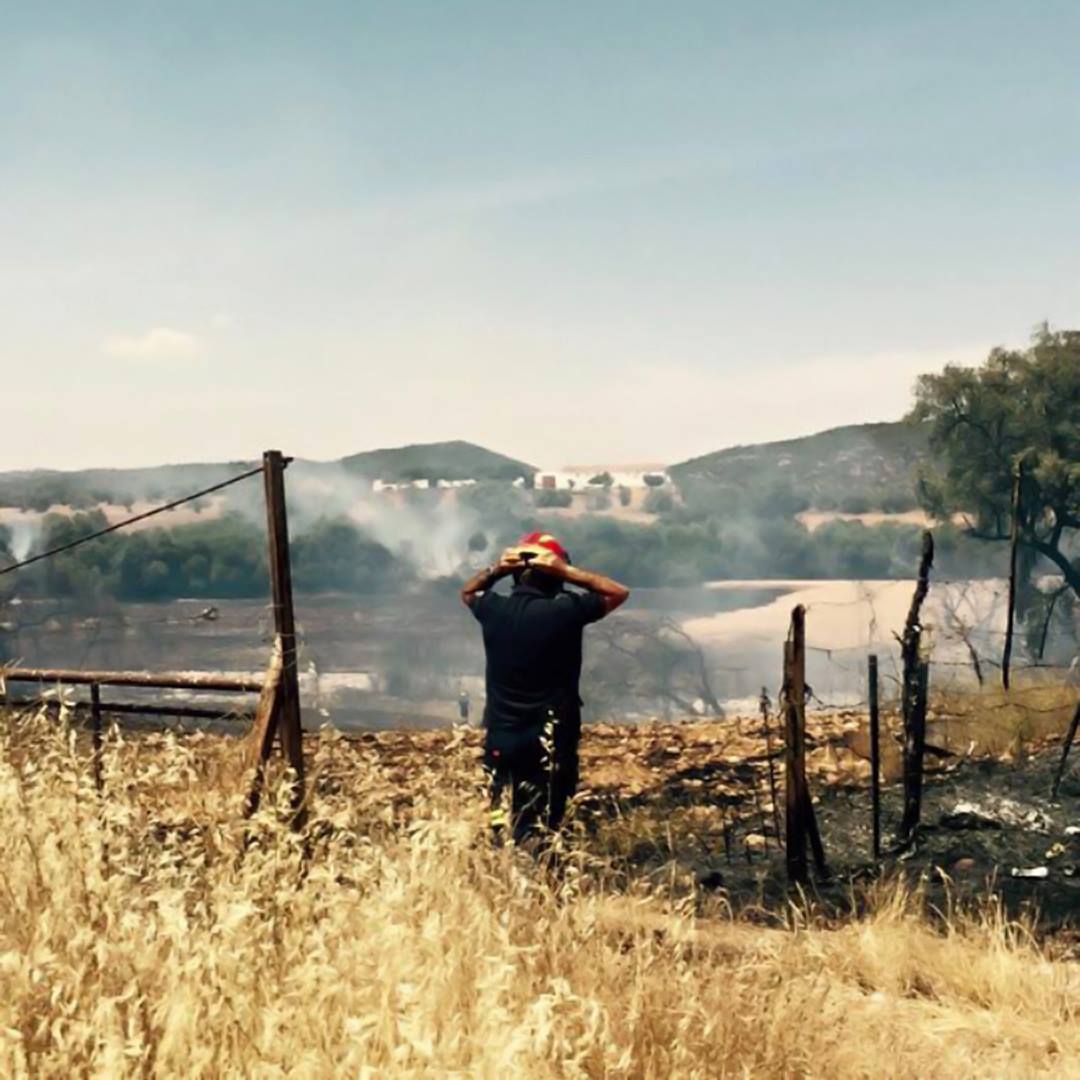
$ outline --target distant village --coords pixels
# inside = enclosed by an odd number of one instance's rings
[[[532,477],[520,476],[511,481],[513,487],[591,492],[609,489],[625,488],[632,491],[649,488],[663,488],[672,484],[671,477],[663,466],[646,466],[611,469],[602,466],[555,469],[539,469]],[[374,492],[390,492],[408,489],[451,489],[475,486],[479,482],[476,478],[450,480],[446,479],[421,478],[412,480],[392,481],[376,479],[371,483]]]

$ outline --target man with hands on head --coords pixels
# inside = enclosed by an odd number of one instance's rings
[[[503,839],[506,816],[501,804],[506,787],[510,787],[512,834],[517,843],[545,829],[558,829],[577,784],[582,702],[579,693],[583,627],[610,614],[629,598],[629,589],[608,577],[574,567],[566,550],[550,533],[532,533],[504,552],[496,565],[478,572],[462,589],[462,599],[481,625],[486,655],[486,683],[484,764],[491,778],[491,822],[497,843]],[[508,596],[495,592],[494,585],[508,575],[515,581]]]

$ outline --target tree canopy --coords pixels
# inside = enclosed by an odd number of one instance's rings
[[[994,349],[980,368],[946,367],[942,373],[920,376],[916,389],[916,404],[909,419],[928,426],[931,454],[922,467],[918,495],[923,506],[940,518],[963,513],[973,536],[996,541],[1010,538],[1013,471],[1021,467],[1019,526],[1021,542],[1030,560],[1040,555],[1054,567],[1074,593],[1080,595],[1080,559],[1075,548],[1080,525],[1080,331],[1054,330],[1045,324],[1036,331],[1029,348],[1021,350]]]

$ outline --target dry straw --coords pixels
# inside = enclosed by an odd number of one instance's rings
[[[910,896],[880,896],[872,914],[838,927],[767,928],[733,920],[678,881],[616,890],[600,865],[579,857],[554,880],[514,853],[489,851],[473,751],[461,743],[436,760],[416,759],[409,792],[392,783],[375,750],[319,737],[309,844],[278,827],[269,806],[245,850],[234,742],[211,737],[109,736],[105,765],[107,798],[97,799],[81,741],[43,717],[3,717],[0,727],[0,1076],[464,1076],[475,1077],[1012,1076],[1080,1074],[1080,980],[1076,966],[1050,957],[1018,929],[991,915],[941,928],[924,921]]]

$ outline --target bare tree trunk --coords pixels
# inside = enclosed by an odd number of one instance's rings
[[[1070,587],[1066,584],[1054,592],[1049,601],[1045,618],[1042,626],[1039,645],[1037,651],[1037,659],[1043,662],[1047,641],[1049,628],[1057,601]]]
[[[1023,459],[1019,456],[1014,464],[1011,506],[1010,563],[1008,586],[1008,597],[1007,618],[1002,660],[1002,685],[1005,690],[1009,689],[1010,664],[1013,640],[1016,599],[1017,576],[1021,521],[1021,488],[1023,476]]]

